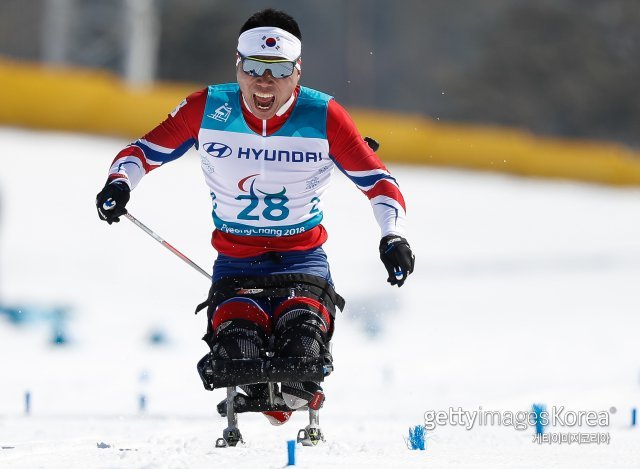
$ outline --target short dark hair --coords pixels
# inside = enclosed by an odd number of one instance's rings
[[[301,40],[302,38],[298,24],[294,18],[283,11],[270,8],[266,8],[253,14],[243,25],[240,30],[240,34],[248,30],[255,28],[268,26],[280,28],[292,34]]]

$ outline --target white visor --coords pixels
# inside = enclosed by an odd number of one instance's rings
[[[282,29],[273,27],[257,27],[244,32],[238,37],[238,46],[237,50],[240,55],[244,57],[254,57],[265,56],[280,57],[292,61],[296,61],[301,55],[301,41],[294,35]]]

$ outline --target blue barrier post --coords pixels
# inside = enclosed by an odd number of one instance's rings
[[[421,425],[417,425],[417,426],[409,428],[409,437],[407,443],[408,448],[412,450],[425,450],[425,441],[426,431],[425,427]]]
[[[146,412],[147,400],[147,399],[145,394],[140,394],[139,396],[138,403],[139,411],[141,414]]]
[[[295,447],[296,443],[295,440],[288,440],[287,443],[288,463],[286,465],[291,466],[295,465]]]
[[[532,410],[535,415],[535,429],[536,435],[542,435],[544,432],[544,424],[542,416],[542,413],[546,411],[546,406],[543,404],[532,404]]]
[[[25,415],[30,415],[31,411],[31,392],[26,390],[24,398],[25,410]]]

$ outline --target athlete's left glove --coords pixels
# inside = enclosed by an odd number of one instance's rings
[[[387,271],[388,275],[387,281],[392,285],[402,286],[409,274],[413,273],[415,261],[415,257],[406,239],[400,236],[394,235],[387,235],[381,239],[379,249],[380,253],[380,257]]]
[[[106,221],[110,224],[114,222],[119,222],[120,216],[128,213],[125,207],[130,198],[130,188],[124,181],[116,181],[111,183],[107,183],[102,190],[96,197],[96,206],[100,219]]]

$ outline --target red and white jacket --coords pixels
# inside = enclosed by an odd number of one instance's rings
[[[254,116],[247,107],[236,84],[212,86],[191,94],[157,127],[122,150],[113,161],[109,173],[109,181],[123,180],[134,190],[142,177],[154,169],[178,158],[195,145],[201,157],[202,167],[212,198],[215,228],[211,243],[218,252],[235,257],[251,257],[270,251],[309,250],[326,242],[327,234],[321,223],[323,195],[328,187],[334,167],[338,167],[369,199],[383,236],[390,234],[405,236],[405,203],[398,184],[361,136],[346,110],[330,97],[304,87],[297,87],[292,100],[271,119],[262,120]]]

